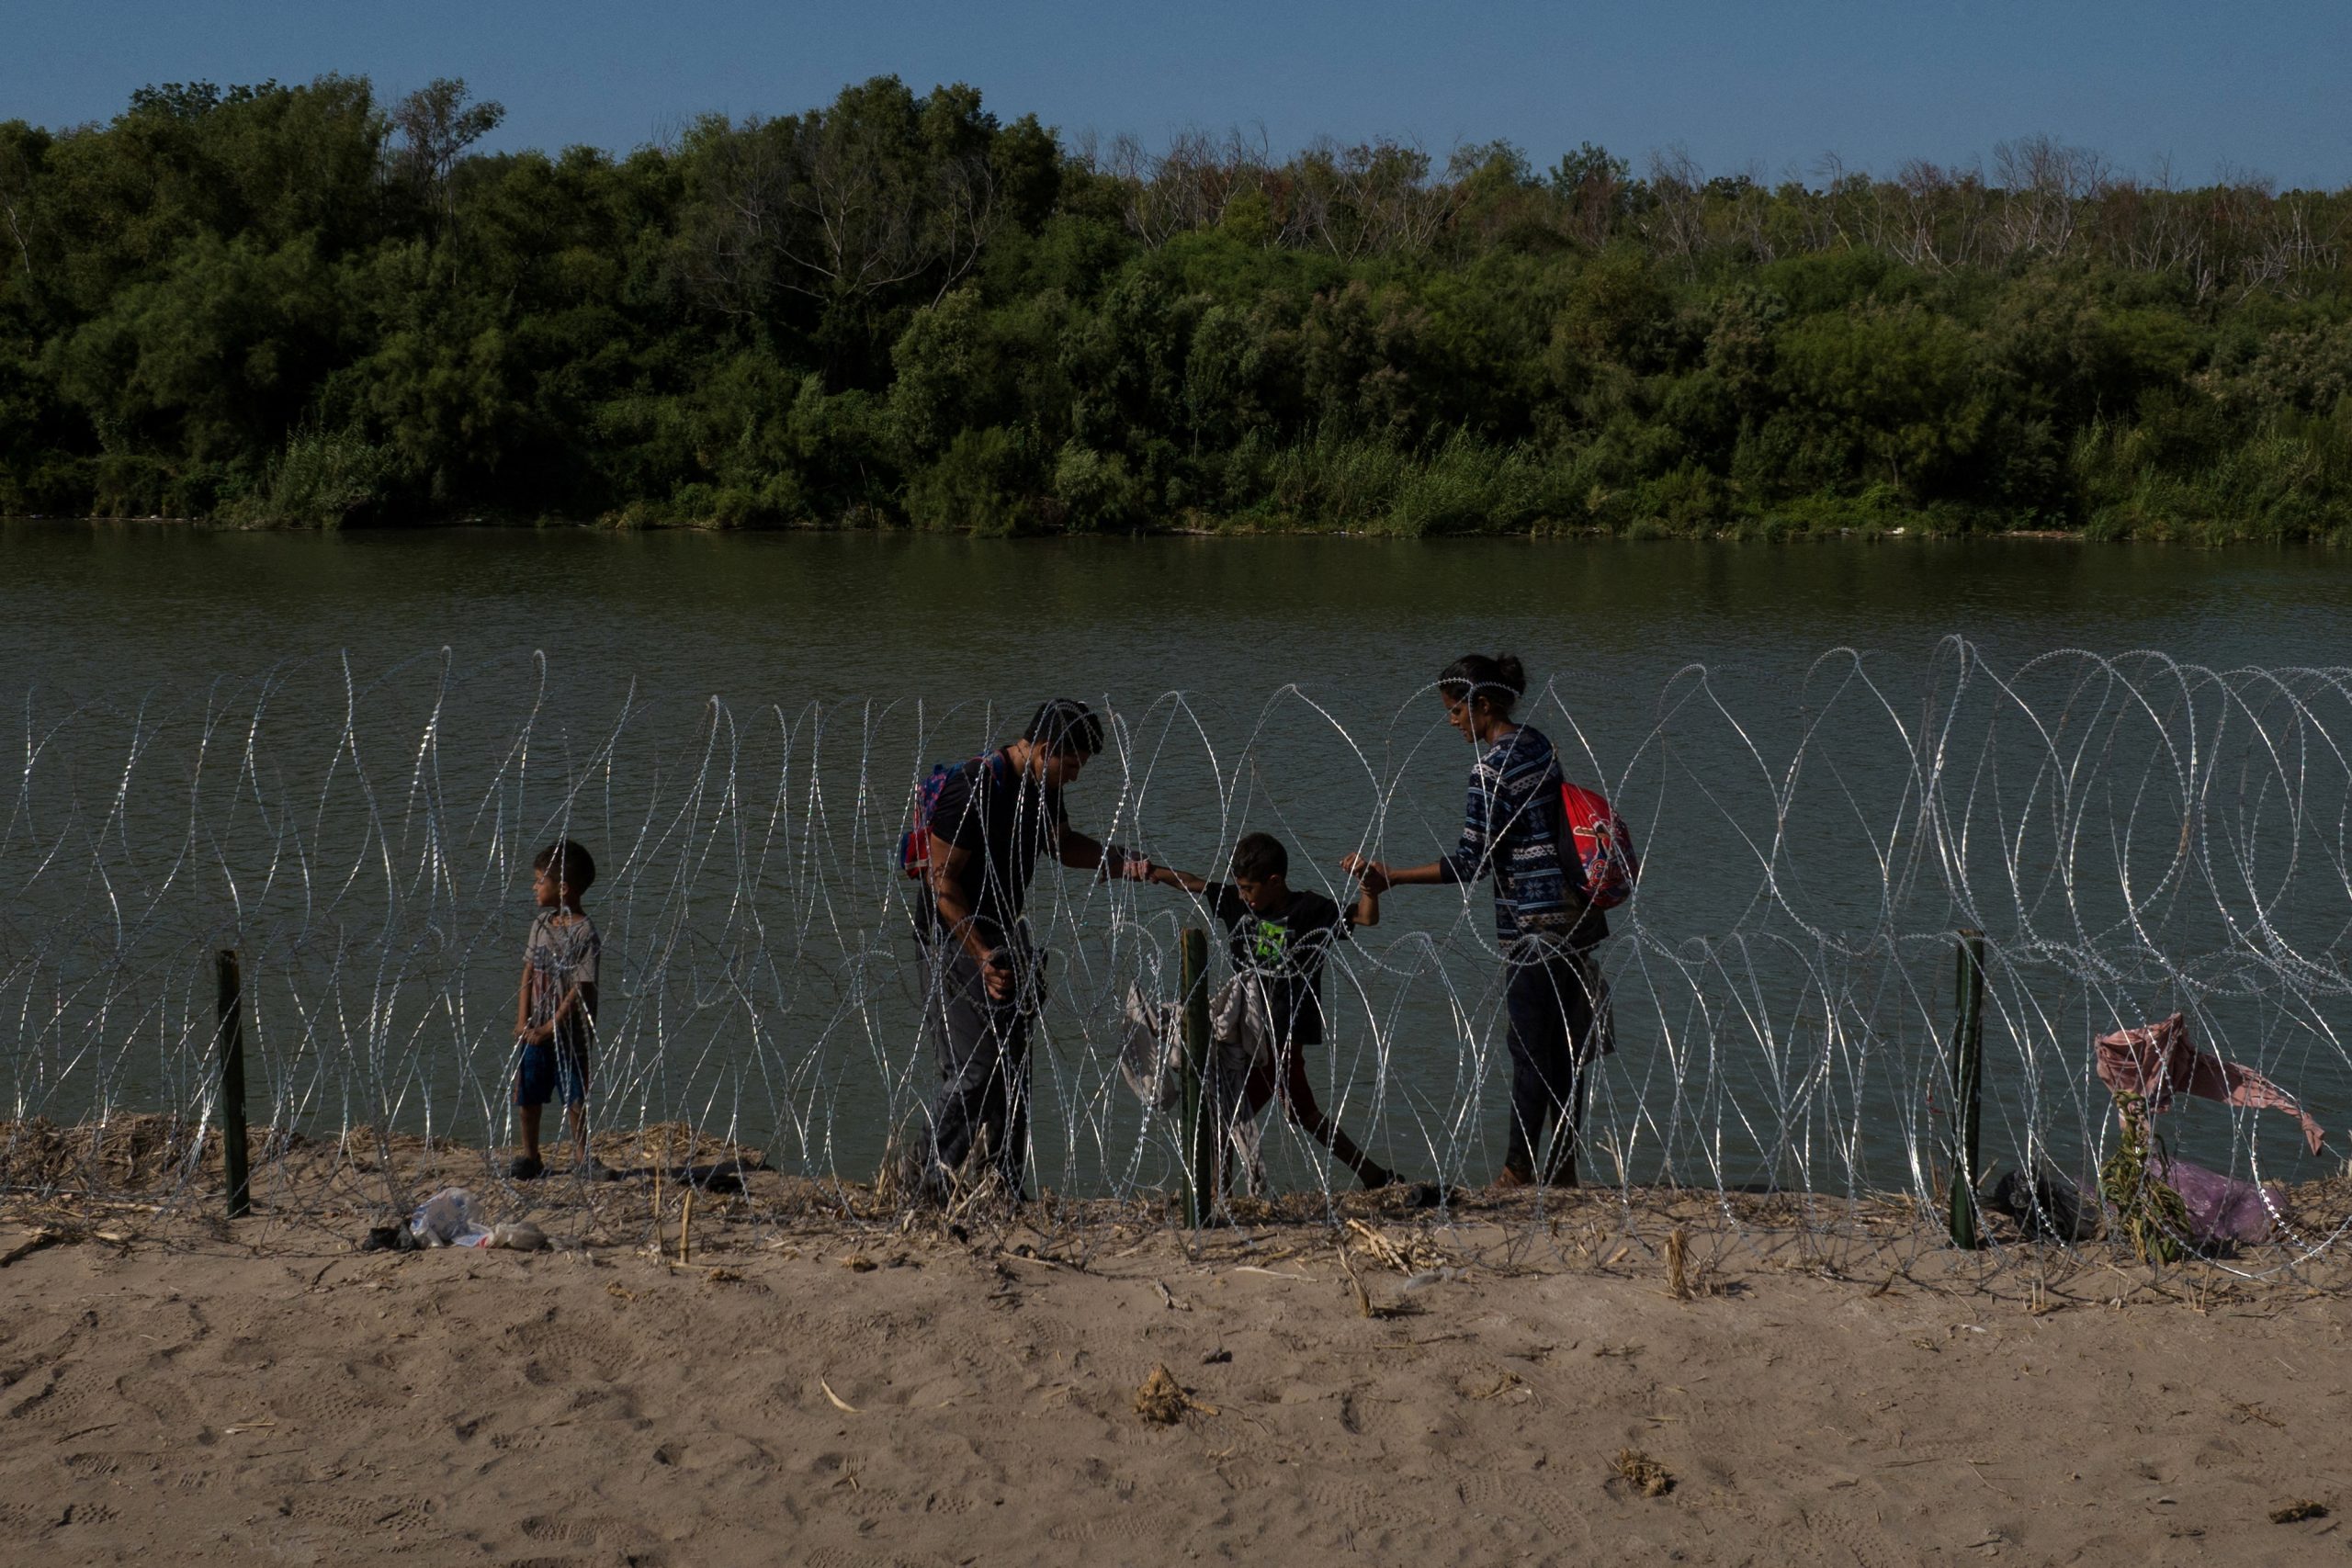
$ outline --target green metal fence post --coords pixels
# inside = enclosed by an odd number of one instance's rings
[[[220,1043],[220,1118],[227,1192],[227,1213],[232,1218],[244,1216],[251,1209],[245,1102],[245,1072],[239,957],[235,949],[222,949],[217,955],[217,994]]]
[[[1983,1068],[1983,1008],[1985,986],[1984,934],[1965,929],[1959,933],[1956,987],[1959,1018],[1951,1053],[1953,1100],[1952,1164],[1949,1197],[1950,1231],[1954,1247],[1966,1249],[1981,1247],[1975,1186],[1981,1168],[1979,1162]]]

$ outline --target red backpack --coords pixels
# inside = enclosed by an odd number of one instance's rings
[[[1629,828],[1605,797],[1594,791],[1564,781],[1562,787],[1564,814],[1580,860],[1589,907],[1604,911],[1619,907],[1632,896],[1639,876],[1639,861]]]

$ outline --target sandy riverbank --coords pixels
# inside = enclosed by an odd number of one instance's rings
[[[352,1216],[146,1219],[127,1204],[0,1270],[0,1551],[22,1562],[1117,1563],[1224,1557],[1248,1562],[1890,1563],[2000,1557],[2028,1562],[2313,1562],[2352,1557],[2339,1511],[2352,1505],[2344,1297],[2332,1280],[2246,1284],[2199,1265],[2160,1280],[2093,1256],[1972,1259],[1886,1235],[1773,1230],[1769,1215],[1692,1234],[1687,1301],[1670,1296],[1659,1226],[1626,1225],[1606,1195],[1540,1221],[1504,1207],[1466,1209],[1447,1227],[1363,1208],[1364,1224],[1405,1255],[1391,1266],[1368,1233],[1272,1223],[1190,1237],[1145,1219],[1045,1232],[1010,1222],[898,1229],[751,1197],[707,1202],[688,1267],[654,1256],[642,1191],[545,1212],[561,1251],[353,1252]],[[1162,1364],[1191,1394],[1172,1424],[1138,1416],[1135,1391]],[[1615,1472],[1629,1449],[1669,1471],[1672,1490],[1649,1497]],[[2286,1524],[2270,1515],[2306,1499],[2335,1511]],[[30,1234],[0,1224],[0,1253]]]

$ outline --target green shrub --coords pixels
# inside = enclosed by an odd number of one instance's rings
[[[1113,531],[1134,528],[1143,520],[1143,489],[1120,456],[1102,454],[1075,440],[1064,444],[1056,459],[1051,495],[1060,510],[1064,526],[1074,532]]]
[[[907,489],[907,516],[919,527],[995,536],[1035,530],[1043,522],[1043,491],[1034,437],[1027,432],[991,426],[957,433],[940,459],[920,471]]]
[[[326,432],[304,425],[294,430],[283,449],[270,460],[259,485],[231,501],[220,513],[222,520],[243,527],[302,526],[327,528],[381,515],[394,491],[398,464],[393,452],[350,429]]]

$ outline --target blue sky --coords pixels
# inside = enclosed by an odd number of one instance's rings
[[[785,114],[825,101],[845,82],[888,72],[918,87],[964,79],[1006,117],[1032,110],[1067,134],[1134,132],[1155,147],[1184,127],[1261,130],[1279,154],[1322,132],[1346,141],[1395,134],[1441,153],[1461,141],[1509,138],[1544,164],[1586,139],[1634,157],[1679,143],[1710,173],[1810,174],[1833,151],[1849,165],[1889,172],[1905,158],[1986,163],[1996,141],[2044,132],[2144,175],[2166,158],[2179,176],[2200,181],[2223,169],[2265,173],[2287,186],[2352,185],[2352,1],[1890,0],[1816,3],[1395,4],[1388,0],[1207,0],[1146,6],[1029,0],[951,4],[490,0],[361,5],[345,0],[0,0],[0,116],[54,125],[110,118],[137,85],[164,80],[302,80],[330,71],[368,74],[388,96],[451,74],[511,111],[495,145],[628,149],[703,111]]]

